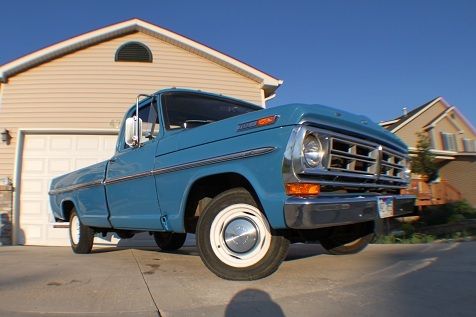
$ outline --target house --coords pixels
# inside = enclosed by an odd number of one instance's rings
[[[226,95],[245,100],[265,107],[266,99],[272,97],[282,81],[225,54],[171,31],[139,19],[132,19],[77,36],[42,49],[0,66],[0,130],[2,137],[0,144],[0,181],[2,224],[0,228],[0,235],[9,234],[7,229],[10,220],[14,244],[55,245],[68,244],[67,229],[54,224],[48,201],[48,190],[50,178],[113,156],[118,127],[125,111],[132,104],[139,93],[152,93],[164,88],[176,87],[197,89]],[[14,198],[10,200],[12,190]]]
[[[417,132],[426,132],[431,142],[431,151],[434,153],[439,170],[440,182],[429,189],[429,196],[433,195],[433,202],[429,201],[428,204],[436,204],[440,201],[454,200],[459,194],[471,204],[476,207],[476,131],[474,127],[455,106],[450,105],[443,97],[438,97],[408,112],[404,109],[404,113],[396,119],[381,122],[380,125],[394,133],[407,143],[411,154],[415,155],[417,142]]]

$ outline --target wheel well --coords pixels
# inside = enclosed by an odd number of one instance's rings
[[[184,217],[185,232],[195,233],[196,225],[198,221],[198,218],[209,202],[217,195],[227,190],[238,187],[242,187],[248,190],[262,210],[262,207],[258,197],[253,187],[245,177],[236,173],[226,173],[222,174],[218,174],[205,177],[197,180],[190,189],[187,199]]]
[[[62,212],[64,219],[64,221],[68,222],[69,221],[72,210],[75,208],[74,203],[71,201],[63,201],[62,204]]]

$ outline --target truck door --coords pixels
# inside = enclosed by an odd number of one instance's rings
[[[161,216],[154,176],[149,172],[153,170],[157,145],[157,137],[160,125],[156,102],[149,99],[142,103],[139,108],[139,116],[143,123],[142,135],[143,141],[140,147],[130,147],[124,143],[124,131],[121,131],[118,141],[118,148],[116,153],[109,163],[106,174],[106,193],[110,214],[110,221],[113,227],[127,229],[137,229],[158,230],[162,229]],[[132,117],[134,113],[127,114]]]

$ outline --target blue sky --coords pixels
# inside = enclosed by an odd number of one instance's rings
[[[451,104],[456,106],[476,126],[476,1],[468,0],[443,1],[437,0],[401,1],[316,1],[257,1],[185,1],[144,1],[138,0],[130,1],[28,1],[16,0],[1,2],[2,30],[0,34],[0,65],[38,49],[90,30],[135,17],[143,19],[196,40],[250,64],[285,81],[275,97],[270,106],[294,102],[319,103],[366,115],[376,121],[393,118],[401,114],[402,106],[413,108],[441,95]]]

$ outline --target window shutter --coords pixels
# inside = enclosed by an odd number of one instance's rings
[[[457,151],[457,147],[456,136],[455,134],[441,132],[442,135],[443,145],[444,150],[451,151]]]
[[[464,138],[466,139],[463,139],[464,152],[476,152],[476,140],[468,139]]]

